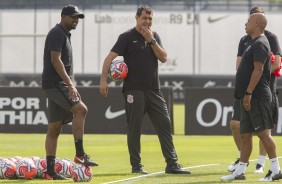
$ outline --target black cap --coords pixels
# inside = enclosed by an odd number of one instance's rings
[[[65,15],[72,16],[79,16],[77,17],[83,19],[85,17],[84,14],[80,13],[78,7],[73,5],[68,5],[66,6],[62,9],[61,16]]]

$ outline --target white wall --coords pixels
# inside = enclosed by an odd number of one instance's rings
[[[191,12],[160,12],[154,11],[153,25],[152,29],[158,32],[161,37],[164,47],[167,51],[169,60],[164,64],[160,64],[160,74],[208,74],[223,75],[235,74],[235,62],[238,44],[241,37],[245,35],[245,23],[248,17],[247,12],[222,12],[218,13],[214,12],[200,12],[195,15]],[[36,12],[33,10],[4,10],[0,12],[0,73],[41,73],[42,69],[42,60],[45,37],[48,32],[53,26],[60,21],[60,10],[39,10]],[[85,10],[85,19],[80,20],[79,24],[76,30],[72,30],[72,42],[74,53],[75,73],[100,73],[103,61],[117,39],[119,34],[135,26],[135,10],[126,12],[109,11]],[[269,13],[267,16],[269,21],[267,29],[277,34],[279,40],[282,40],[280,32],[282,25],[277,23],[281,21],[282,15]],[[209,16],[213,19],[223,18],[213,23],[208,22]],[[34,35],[36,35],[36,39],[34,41]]]

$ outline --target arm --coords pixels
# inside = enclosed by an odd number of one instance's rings
[[[165,63],[167,60],[167,54],[165,50],[161,47],[160,46],[157,42],[155,44],[151,44],[151,48],[152,48],[154,53],[158,59],[159,60],[163,63]]]
[[[151,43],[151,48],[152,48],[154,53],[158,60],[159,60],[163,63],[165,63],[167,60],[167,54],[165,50],[156,42],[152,44]],[[150,42],[153,40],[154,40],[153,33],[151,29],[150,28],[150,27],[143,26],[141,30],[141,33],[142,35],[145,39],[145,41]]]
[[[108,72],[110,68],[112,61],[119,55],[116,53],[111,51],[107,56],[104,61],[101,75],[100,82],[100,93],[102,96],[107,97],[108,91],[108,87],[107,78]]]
[[[238,68],[241,62],[242,58],[242,56],[237,56],[236,61],[236,70],[238,70]]]
[[[61,52],[55,51],[51,51],[51,61],[55,69],[58,74],[66,84],[68,86],[69,92],[69,98],[73,100],[73,101],[77,101],[81,99],[81,97],[74,85],[72,81],[66,72],[66,71],[64,67],[63,63],[61,59]]]
[[[252,73],[248,87],[246,92],[251,93],[252,93],[259,81],[262,75],[264,67],[264,63],[263,63],[259,61],[254,61],[254,69]],[[252,95],[245,95],[243,99],[243,106],[246,111],[249,111],[251,107],[251,105],[250,103]]]

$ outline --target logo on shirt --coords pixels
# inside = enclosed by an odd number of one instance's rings
[[[131,94],[127,95],[127,102],[129,103],[133,103],[134,102],[134,98],[133,95],[129,95]]]
[[[252,46],[248,46],[245,51],[248,51],[251,47]]]

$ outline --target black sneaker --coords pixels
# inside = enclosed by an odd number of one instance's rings
[[[259,179],[259,181],[265,182],[278,180],[282,179],[282,174],[280,170],[279,173],[276,174],[272,173],[273,172],[269,170],[267,174],[264,178]]]
[[[182,166],[179,164],[175,164],[170,166],[168,165],[166,166],[165,173],[170,174],[191,174],[191,172],[187,170],[182,169]]]
[[[81,157],[75,156],[74,158],[74,162],[78,164],[82,164],[86,166],[98,166],[98,163],[94,162],[96,161],[91,160],[89,155],[85,154],[84,156],[79,156]]]
[[[46,173],[44,173],[44,178],[47,180],[69,180],[69,179],[57,173],[53,174],[55,175],[50,175]]]
[[[132,173],[143,174],[148,174],[148,172],[144,170],[142,166],[138,166],[140,167],[133,167],[132,169]]]
[[[254,173],[264,173],[264,167],[260,164],[256,164],[256,167]]]
[[[272,177],[273,181],[276,180],[278,180],[282,179],[282,174],[280,170],[278,174],[274,174]]]

